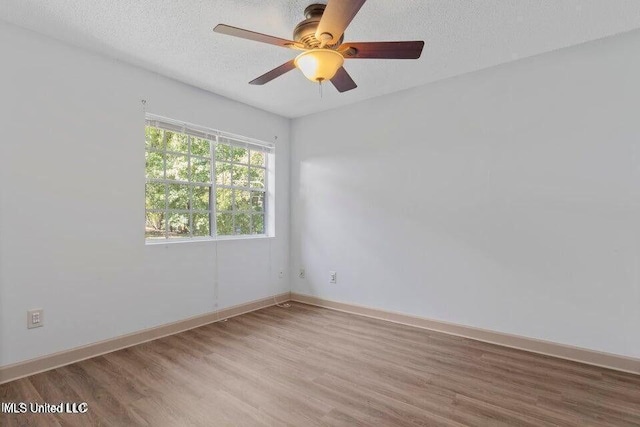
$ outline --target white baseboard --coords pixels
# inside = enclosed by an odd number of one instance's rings
[[[503,346],[556,357],[634,374],[640,374],[640,359],[608,353],[541,340],[499,332],[466,326],[409,315],[356,305],[327,300],[312,296],[295,293],[291,293],[291,300],[307,304],[407,325],[445,333]]]
[[[73,363],[160,338],[195,328],[221,320],[257,310],[290,300],[290,292],[281,294],[245,303],[213,312],[139,331],[86,345],[13,364],[0,367],[0,384]]]
[[[312,296],[286,292],[278,295],[253,301],[228,308],[155,327],[25,361],[0,367],[0,384],[132,346],[195,328],[221,320],[257,310],[290,300],[302,303],[436,331],[499,345],[593,365],[640,375],[640,359],[607,353],[530,338],[456,324],[350,304],[327,300]]]

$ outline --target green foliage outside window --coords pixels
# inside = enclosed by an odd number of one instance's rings
[[[146,221],[145,234],[148,239],[202,237],[211,236],[211,224],[214,220],[218,235],[235,235],[264,234],[266,156],[264,152],[228,144],[223,138],[216,144],[212,141],[153,127],[146,126]],[[215,191],[212,195],[212,148],[215,161]],[[215,218],[210,217],[215,211]]]

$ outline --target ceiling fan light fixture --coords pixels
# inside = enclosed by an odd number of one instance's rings
[[[339,52],[329,49],[317,48],[319,49],[312,49],[302,53],[295,58],[294,63],[308,79],[314,82],[319,82],[332,79],[343,64],[345,59]]]
[[[291,49],[305,51],[296,57],[273,69],[249,82],[252,85],[263,85],[297,68],[311,81],[315,83],[329,80],[340,94],[354,89],[358,86],[343,66],[345,57],[351,61],[355,59],[419,59],[424,46],[424,41],[349,42],[343,43],[345,31],[366,0],[325,0],[323,4],[315,3],[308,6],[304,11],[305,19],[297,24],[293,32],[293,41],[219,23],[213,30],[218,33]]]

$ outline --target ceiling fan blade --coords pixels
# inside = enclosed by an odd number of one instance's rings
[[[366,0],[330,0],[325,9],[316,31],[316,39],[330,45],[337,43],[347,27],[358,12]],[[328,34],[332,37],[324,40],[322,34]]]
[[[331,80],[332,83],[340,93],[345,92],[356,88],[357,85],[345,69],[344,67],[340,67],[337,72],[335,76]]]
[[[293,60],[291,60],[270,71],[251,81],[249,84],[256,85],[263,85],[280,76],[296,68]]]
[[[340,46],[339,50],[346,59],[352,58],[402,59],[418,59],[421,55],[424,45],[424,41],[394,41],[392,42],[348,42]]]
[[[291,40],[282,39],[280,38],[263,34],[223,24],[219,24],[212,30],[215,32],[241,38],[288,48],[303,48],[303,46]]]

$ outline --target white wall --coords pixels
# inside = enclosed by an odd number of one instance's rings
[[[640,356],[640,119],[638,115],[640,95],[640,31],[539,56],[293,121],[292,128],[292,211],[291,270],[293,291],[335,300],[636,357]],[[337,270],[338,284],[328,284],[328,270]],[[299,267],[307,269],[304,281],[296,277]]]
[[[289,291],[288,278],[278,279],[278,270],[288,271],[289,191],[289,124],[288,120],[51,40],[0,22],[0,366],[212,311],[221,308]],[[216,242],[144,246],[144,117],[140,99],[146,99],[149,112],[271,142],[278,135],[276,166],[276,238],[218,242],[216,263]],[[33,308],[45,308],[45,327],[31,330],[26,329],[26,310]],[[216,264],[218,269],[218,296],[215,291]]]

